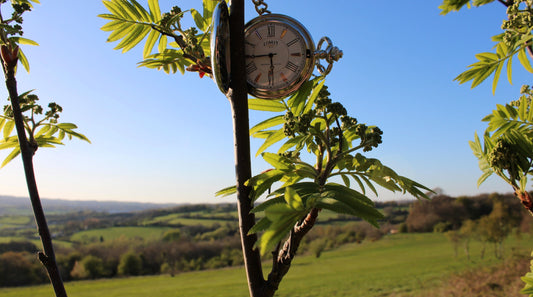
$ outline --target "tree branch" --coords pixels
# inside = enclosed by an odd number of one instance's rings
[[[15,69],[18,62],[17,53],[18,55],[18,47],[12,48],[6,45],[1,45],[1,58],[6,81],[5,81],[12,107],[13,114],[25,173],[28,190],[33,209],[38,230],[43,245],[44,253],[39,252],[39,258],[47,271],[57,297],[65,297],[67,296],[56,261],[51,237],[39,196],[33,168],[33,155],[35,150],[27,140],[22,113],[20,108],[18,91],[17,90],[17,83],[15,77]]]
[[[318,216],[319,209],[314,208],[306,215],[302,222],[296,225],[292,230],[289,237],[274,257],[274,264],[266,282],[264,290],[265,294],[264,297],[269,297],[274,296],[274,294],[278,289],[279,285],[283,278],[289,270],[294,257],[303,237],[311,230],[315,223]]]
[[[517,197],[521,200],[522,205],[529,211],[530,215],[533,215],[533,198],[527,191],[523,192],[522,192],[517,189],[514,194]]]
[[[255,216],[251,211],[253,207],[253,203],[250,197],[250,188],[244,184],[251,178],[251,166],[250,147],[248,101],[245,66],[244,51],[244,0],[232,0],[230,7],[229,18],[231,39],[230,40],[231,70],[232,69],[229,89],[226,95],[231,104],[232,112],[234,133],[236,178],[239,224],[239,228],[244,261],[250,296],[253,297],[264,297],[263,289],[265,281],[263,277],[262,266],[259,250],[254,248],[257,238],[257,234],[249,234],[250,229],[255,225]]]
[[[506,1],[502,0],[498,0],[498,2],[502,3],[504,6],[508,7],[514,4],[514,0],[510,0]]]

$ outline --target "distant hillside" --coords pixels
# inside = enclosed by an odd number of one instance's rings
[[[55,199],[42,199],[43,207],[46,213],[60,213],[87,210],[111,213],[119,213],[140,211],[178,206],[180,204],[164,204],[148,203],[130,202],[108,201],[78,201]],[[15,214],[32,214],[31,203],[29,198],[16,197],[12,196],[0,196],[0,215]]]

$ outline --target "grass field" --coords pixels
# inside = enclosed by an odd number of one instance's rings
[[[277,297],[319,297],[327,296],[344,297],[417,296],[423,291],[438,287],[449,275],[474,267],[491,265],[497,263],[492,254],[492,250],[489,246],[484,260],[480,260],[480,244],[473,242],[471,247],[472,261],[467,261],[465,256],[461,254],[455,260],[452,245],[440,234],[396,234],[373,243],[354,244],[346,245],[336,250],[323,253],[321,257],[301,256],[297,257],[291,269],[281,285]],[[243,267],[181,274],[174,277],[166,276],[156,276],[75,282],[67,283],[66,288],[69,296],[84,297],[138,297],[153,296],[164,297],[185,296],[189,297],[202,296],[243,297],[248,295]],[[0,297],[29,297],[54,296],[50,285],[25,288],[0,289]],[[505,244],[507,257],[511,256],[511,249],[528,255],[533,246],[533,238],[509,239]]]
[[[225,213],[215,214],[203,213],[197,212],[199,213],[187,213],[191,217],[186,217],[181,213],[175,213],[157,217],[147,220],[143,221],[143,225],[163,224],[188,226],[195,225],[202,225],[207,227],[211,227],[215,224],[222,224],[226,221],[218,219],[221,217],[228,217],[228,215],[232,215],[234,213]],[[196,214],[198,217],[191,216]],[[238,219],[235,215],[235,221]]]
[[[146,240],[155,239],[161,238],[164,233],[173,228],[167,227],[109,227],[111,228],[99,229],[95,229],[84,231],[78,232],[69,239],[74,242],[76,241],[81,242],[99,240],[101,236],[105,240],[112,240],[117,239],[123,236],[127,238],[134,238],[138,237],[142,238]]]
[[[27,216],[0,216],[0,226],[5,224],[8,225],[12,225],[17,226],[22,225],[26,225],[31,223],[31,217]]]

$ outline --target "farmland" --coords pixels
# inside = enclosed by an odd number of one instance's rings
[[[298,257],[291,271],[282,285],[277,296],[309,297],[314,296],[369,296],[417,296],[425,292],[437,290],[450,275],[470,268],[493,265],[500,262],[493,257],[479,258],[481,244],[473,244],[472,249],[473,260],[469,262],[463,254],[455,258],[452,246],[442,234],[404,234],[390,235],[379,241],[360,244],[349,244],[330,252],[326,252],[319,258],[304,256]],[[145,296],[225,296],[229,297],[246,296],[247,292],[243,267],[230,268],[179,274],[173,277],[166,275],[125,278],[118,279],[69,282],[66,286],[69,295],[83,297],[104,296],[108,297],[123,296],[138,297]],[[4,297],[49,296],[54,295],[49,285],[35,287],[0,289],[0,296]],[[506,257],[511,258],[513,253],[527,254],[529,249],[533,244],[533,239],[529,237],[520,239],[510,238],[505,243],[507,252]]]
[[[478,197],[437,197],[430,201],[377,204],[385,216],[379,230],[358,219],[322,211],[316,226],[303,241],[291,270],[282,284],[277,296],[429,296],[448,287],[448,279],[469,271],[479,271],[483,267],[505,271],[493,265],[513,265],[519,258],[521,263],[527,263],[533,240],[530,230],[533,225],[531,217],[525,215],[520,205],[511,204],[514,198],[500,195],[486,195]],[[68,291],[72,296],[147,296],[148,292],[163,296],[246,296],[247,292],[237,229],[235,206],[230,204],[192,205],[122,213],[109,213],[87,210],[55,213],[49,216],[60,268]],[[48,296],[53,294],[44,274],[41,266],[34,255],[40,244],[33,225],[33,218],[18,213],[0,216],[0,260],[4,266],[0,296]],[[508,226],[502,244],[503,250],[492,248],[501,246],[483,235],[488,227],[481,224],[484,219],[498,220]],[[513,268],[511,279],[492,280],[489,287],[507,289],[513,280],[515,291],[521,285],[519,277],[525,273],[524,269]],[[118,269],[126,255],[134,257],[139,265],[127,271]],[[18,264],[9,261],[14,255],[24,262],[19,278],[7,267]],[[469,233],[462,229],[465,221],[479,222],[477,231]],[[264,271],[268,274],[270,262],[267,256],[264,260]],[[26,276],[25,282],[13,283]],[[470,280],[468,275],[464,280],[465,286]],[[17,285],[26,287],[8,288]]]

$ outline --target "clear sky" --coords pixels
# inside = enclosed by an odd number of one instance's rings
[[[20,92],[35,88],[43,106],[53,100],[63,107],[61,121],[77,123],[80,132],[91,138],[92,145],[75,139],[56,149],[39,149],[34,160],[41,197],[83,200],[108,200],[175,203],[232,202],[233,198],[215,198],[214,192],[234,183],[233,133],[230,105],[210,78],[199,79],[196,73],[168,75],[163,72],[135,66],[142,58],[140,48],[124,54],[112,49],[116,44],[106,43],[107,33],[99,29],[107,21],[97,18],[98,14],[107,12],[101,1],[44,1],[24,16],[24,36],[39,42],[39,47],[23,46],[32,66],[29,76],[20,69],[18,79]],[[475,132],[482,133],[486,126],[480,120],[499,104],[518,98],[520,86],[533,78],[516,62],[512,86],[502,77],[495,95],[491,91],[490,80],[473,90],[467,85],[460,85],[452,79],[475,61],[474,54],[492,49],[490,37],[500,32],[501,21],[505,16],[505,8],[498,3],[441,16],[438,7],[441,1],[432,0],[396,1],[370,1],[268,0],[271,12],[292,16],[305,25],[317,43],[321,36],[329,36],[344,53],[343,59],[335,65],[327,81],[333,99],[342,102],[353,117],[370,125],[378,125],[384,132],[382,145],[371,154],[397,171],[432,188],[440,187],[448,195],[473,195],[490,192],[510,192],[511,188],[493,177],[478,189],[476,184],[481,172],[468,145]],[[20,160],[16,159],[0,170],[0,195],[28,196]],[[167,10],[173,5],[201,10],[201,0],[160,1],[162,9]],[[260,157],[252,160],[254,174],[267,168]],[[409,198],[384,192],[376,199],[385,200]],[[257,16],[251,1],[247,1],[247,21]],[[251,112],[251,125],[265,117],[259,112]],[[260,141],[252,140],[252,156],[260,145]],[[7,98],[7,91],[0,87],[0,98]],[[8,151],[0,151],[0,159],[6,158]]]

